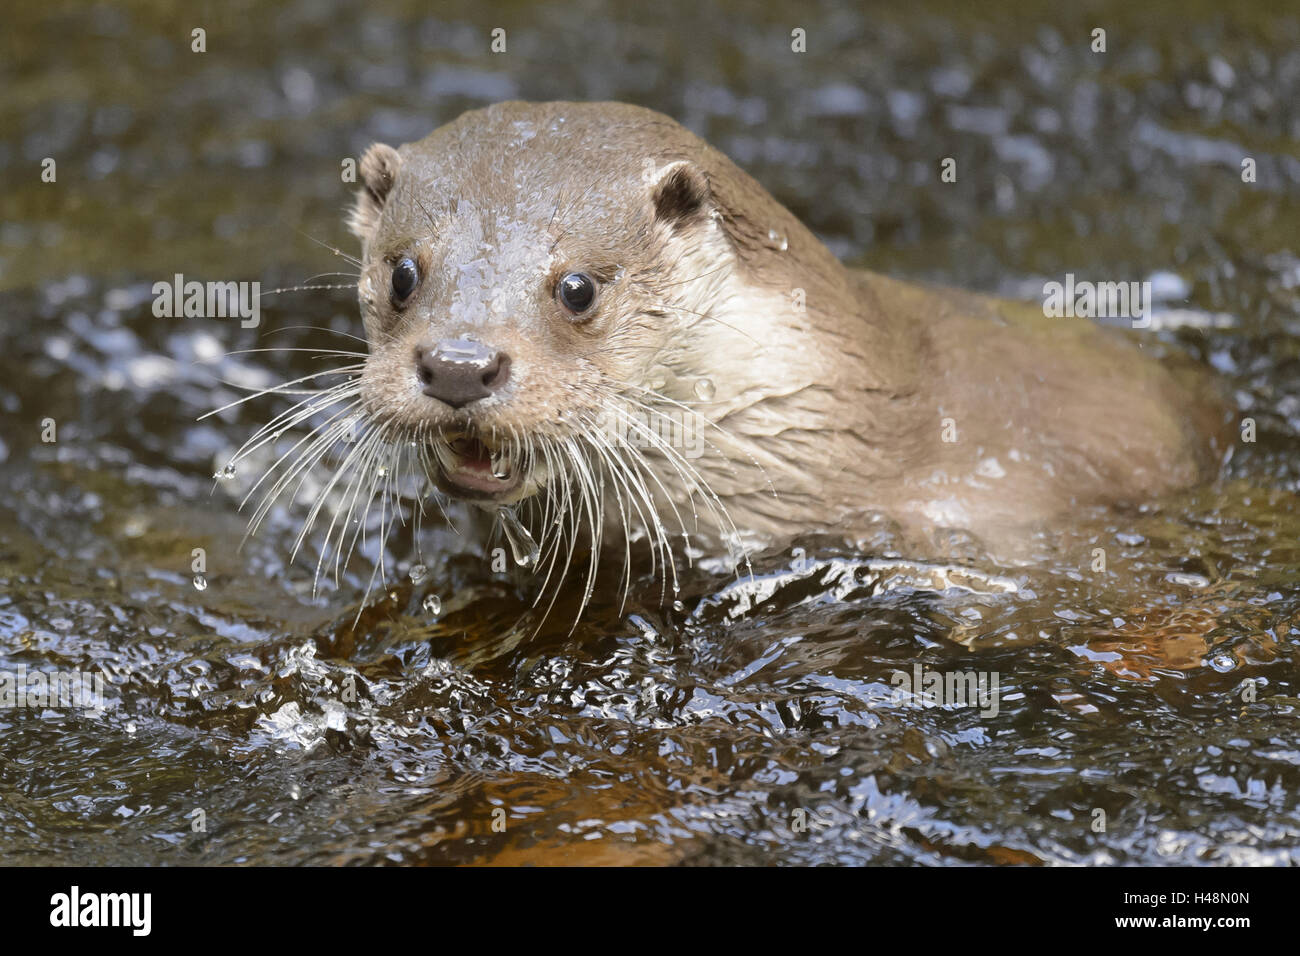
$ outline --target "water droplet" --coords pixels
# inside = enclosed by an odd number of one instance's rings
[[[436,595],[427,595],[422,603],[423,610],[432,617],[436,617],[441,613],[442,607],[440,598]]]
[[[1224,651],[1213,656],[1210,661],[1211,666],[1217,671],[1221,673],[1229,672],[1235,668],[1236,664],[1236,658],[1231,654]]]
[[[529,567],[535,564],[540,554],[540,547],[520,521],[513,509],[501,505],[497,513],[512,551],[515,562],[522,567]]]
[[[786,251],[788,248],[788,240],[785,235],[774,229],[770,229],[768,233],[768,243],[770,247],[779,251]]]
[[[409,569],[408,574],[413,585],[418,585],[425,579],[428,574],[428,568],[422,564],[415,564]]]
[[[696,381],[694,387],[694,391],[697,397],[702,400],[707,401],[712,399],[716,392],[716,388],[712,380],[707,378],[703,378]]]
[[[214,479],[220,481],[226,481],[232,479],[236,476],[237,470],[235,464],[231,461],[213,475]]]
[[[195,575],[192,582],[195,589],[199,591],[205,591],[208,585],[205,576],[201,575]]]
[[[389,473],[389,468],[385,465],[381,465],[376,469],[376,473],[379,478],[386,478]]]
[[[679,600],[673,602],[672,606],[674,611],[680,613],[685,611],[685,607],[684,603]]]

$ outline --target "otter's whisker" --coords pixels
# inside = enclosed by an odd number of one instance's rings
[[[564,562],[549,601],[541,617],[541,621],[545,621],[555,604],[572,561],[580,526],[580,509],[573,506],[572,491],[575,483],[565,482],[563,486],[566,499],[565,511],[568,517],[567,534],[568,546]],[[581,454],[572,439],[556,440],[556,453],[563,453],[580,479],[576,484],[580,493],[580,503],[591,513],[586,480],[588,470]],[[585,589],[579,611],[570,630],[570,634],[590,596],[589,589]],[[593,539],[593,563],[597,548]],[[539,599],[546,594],[545,585],[539,595]],[[546,581],[550,581],[549,571]]]
[[[314,331],[337,335],[353,339],[364,344],[368,344],[366,339],[362,336],[325,326],[292,325],[294,326],[282,326],[266,331],[265,336],[297,330],[304,331]]]
[[[624,504],[622,487],[625,479],[615,457],[611,456],[609,450],[598,441],[592,440],[590,444],[594,451],[598,454],[613,478],[615,498],[623,531],[624,550],[622,599],[620,609],[622,614],[622,604],[626,599],[627,592],[630,587],[631,571],[631,550],[628,514]],[[627,492],[630,502],[636,509],[644,523],[646,519],[628,487]],[[599,432],[589,423],[584,423],[587,436],[598,436]],[[654,552],[652,548],[652,563],[651,574],[654,574],[653,558]]]
[[[581,505],[590,530],[591,553],[578,614],[579,618],[589,602],[594,591],[597,570],[603,537],[603,509],[601,505],[602,494],[590,462],[582,452],[575,439],[567,438],[564,443],[570,449],[572,459],[576,465],[582,494]],[[576,617],[573,626],[577,624]]]
[[[372,439],[361,452],[361,459],[354,467],[355,475],[349,486],[348,492],[351,496],[344,522],[340,529],[338,548],[336,552],[336,580],[342,566],[349,563],[359,541],[364,550],[369,513],[375,497],[375,487],[380,477],[380,469],[377,465],[377,461],[387,448],[386,438],[389,426],[384,421],[376,424]],[[342,543],[347,531],[347,525],[353,522],[352,513],[359,502],[364,506],[362,512],[355,522],[355,526],[345,552]],[[363,480],[368,476],[368,484]]]
[[[746,458],[759,472],[767,483],[773,495],[778,495],[770,477],[762,466],[751,454],[743,451],[743,444],[729,431],[717,423],[701,416],[689,405],[670,398],[655,390],[635,386],[628,383],[620,383],[622,387],[630,391],[636,391],[654,400],[679,410],[686,415],[690,415],[718,433],[735,447],[741,449]],[[707,438],[703,438],[706,447],[717,455],[730,473],[734,476],[736,472],[728,454],[724,450]],[[662,414],[651,405],[633,398],[624,392],[617,396],[633,407],[643,410],[651,415]]]
[[[354,265],[359,269],[364,269],[364,261],[341,250],[300,230],[296,230],[301,235]]]
[[[547,568],[534,607],[545,595],[557,560],[564,534],[563,520],[566,515],[566,504],[568,492],[567,483],[562,483],[547,496],[542,519],[542,539],[540,546],[545,553],[538,563],[538,569],[544,563]],[[558,451],[553,450],[549,436],[540,435],[539,444],[547,474],[560,474],[556,471]]]
[[[650,492],[640,475],[643,471],[656,483],[673,512],[679,526],[684,530],[685,526],[673,500],[652,469],[648,468],[640,452],[625,443],[620,443],[617,449],[627,457],[616,457],[620,464],[635,480],[645,501],[651,518],[641,515],[651,546],[652,576],[655,572],[655,563],[658,555],[662,554],[664,572],[661,578],[665,588],[670,574],[676,591],[676,571],[667,534]],[[607,401],[602,407],[608,412],[617,412]]]
[[[266,290],[259,293],[259,298],[290,292],[326,290],[355,289],[355,282],[350,283],[324,284],[305,284]]]
[[[377,431],[371,431],[356,440],[353,447],[335,469],[329,480],[322,486],[317,495],[295,542],[294,549],[295,556],[301,546],[329,496],[342,478],[352,472],[358,457],[368,455],[370,446],[382,440],[382,434]],[[322,553],[318,559],[316,575],[318,578],[339,512],[336,508],[322,546]],[[337,584],[339,569],[336,567],[335,580]]]
[[[701,474],[675,449],[654,430],[616,406],[611,409],[621,416],[623,421],[662,455],[686,485],[686,489],[693,504],[698,493],[723,535],[739,542],[739,534],[724,504]],[[699,525],[698,512],[695,517],[697,530]],[[744,560],[748,566],[747,555]]]
[[[309,430],[304,438],[309,439],[317,432],[328,427],[341,416],[356,408],[357,401],[356,393],[350,390],[342,390],[327,402],[314,404],[301,410],[286,420],[275,424],[274,428],[261,430],[251,438],[232,456],[231,464],[236,464],[261,447],[277,440],[306,421],[342,402],[352,400],[343,412],[333,414]],[[242,509],[253,493],[275,469],[301,445],[301,441],[285,452],[263,473],[248,491],[240,505]]]
[[[246,504],[256,490],[267,478],[283,468],[283,473],[264,494],[250,522],[250,532],[255,533],[274,503],[297,475],[302,475],[290,501],[295,499],[312,466],[323,457],[340,437],[348,431],[350,424],[347,419],[357,402],[353,402],[336,412],[298,441],[260,476],[241,501],[240,508]],[[306,445],[288,465],[284,463],[304,445]]]
[[[327,394],[330,389],[291,390],[290,386],[329,375],[349,374],[359,370],[363,367],[359,364],[351,366],[320,371],[277,385],[257,390],[248,395],[205,413],[195,420],[201,421],[244,403],[267,395],[290,394],[305,394],[311,397]],[[235,388],[247,388],[236,383],[224,382],[222,383]],[[276,418],[282,417],[286,413],[282,412]],[[295,404],[288,412],[297,407]],[[330,388],[340,387],[336,385]]]
[[[274,346],[270,347],[234,350],[223,353],[223,357],[246,354],[281,352],[302,352],[320,356],[331,355],[365,358],[367,353],[348,350],[324,349],[283,346]],[[361,368],[360,364],[348,368]]]
[[[256,433],[231,459],[236,463],[267,442],[273,441],[303,421],[343,401],[352,400],[340,410],[336,410],[323,422],[316,426],[300,439],[266,470],[248,490],[240,503],[241,508],[245,506],[253,494],[269,476],[275,473],[291,455],[309,441],[313,441],[308,452],[322,439],[316,433],[340,423],[359,403],[355,390],[344,390],[330,397],[330,401],[305,408],[273,431]]]

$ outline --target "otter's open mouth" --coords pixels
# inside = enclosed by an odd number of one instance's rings
[[[479,501],[506,501],[521,487],[526,471],[525,463],[512,456],[508,448],[490,446],[478,438],[466,435],[449,435],[432,441],[437,465],[436,483],[442,491],[455,497]]]

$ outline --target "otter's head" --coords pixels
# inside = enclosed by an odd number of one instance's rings
[[[362,183],[348,224],[362,242],[358,291],[368,349],[360,363],[329,371],[347,377],[300,400],[255,432],[219,474],[234,475],[235,464],[310,421],[313,429],[281,454],[249,490],[265,489],[251,526],[254,530],[283,493],[315,495],[295,552],[321,513],[331,515],[316,573],[332,550],[336,578],[380,499],[378,538],[385,538],[404,497],[417,490],[415,525],[424,513],[424,477],[452,497],[495,509],[514,546],[529,535],[509,505],[523,502],[542,532],[523,562],[546,568],[544,583],[563,579],[579,536],[590,535],[589,596],[606,514],[622,525],[626,541],[647,540],[665,574],[676,573],[672,539],[719,542],[773,527],[774,487],[763,464],[789,459],[782,471],[797,496],[816,501],[817,482],[800,483],[811,439],[828,428],[822,396],[875,383],[843,356],[861,338],[871,354],[871,332],[846,337],[829,317],[850,311],[856,292],[835,258],[794,216],[720,153],[661,113],[622,104],[506,103],[466,114],[413,145],[369,147],[360,165]],[[307,482],[308,472],[347,442],[328,480]],[[269,390],[299,394],[303,378]]]
[[[428,448],[432,477],[448,495],[487,504],[512,503],[536,493],[562,473],[573,476],[572,456],[592,451],[592,441],[632,407],[654,401],[693,403],[709,333],[682,336],[727,297],[738,257],[725,212],[711,185],[711,168],[729,161],[676,123],[652,111],[615,104],[507,103],[467,114],[413,145],[372,145],[360,165],[363,182],[349,224],[364,246],[359,295],[369,352],[358,387],[367,417],[401,440]]]

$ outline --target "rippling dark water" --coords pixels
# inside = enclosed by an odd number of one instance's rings
[[[0,153],[6,183],[0,261],[0,670],[103,671],[110,681],[104,710],[0,709],[0,849],[6,862],[1285,863],[1300,841],[1297,647],[1300,642],[1300,10],[1292,3],[1079,4],[816,6],[792,22],[774,8],[661,4],[613,12],[588,6],[293,3],[276,7],[52,4],[7,10]],[[625,608],[605,586],[576,629],[559,612],[535,636],[528,579],[487,571],[480,552],[438,527],[392,539],[380,600],[351,628],[373,565],[362,559],[314,596],[310,561],[287,562],[302,511],[277,508],[241,550],[246,516],[214,469],[286,400],[270,398],[197,422],[241,392],[321,369],[306,349],[344,348],[360,327],[348,288],[271,295],[258,330],[212,320],[154,318],[151,285],[172,275],[292,286],[349,267],[324,246],[354,248],[340,221],[350,194],[339,165],[373,141],[408,142],[471,107],[508,98],[624,99],[667,111],[732,155],[855,265],[1029,299],[1062,274],[1153,279],[1164,298],[1152,338],[1180,345],[1222,372],[1257,440],[1239,445],[1222,482],[1134,510],[1077,514],[1036,541],[1041,560],[1024,567],[911,565],[885,535],[868,554],[822,538],[759,559],[753,581],[692,569],[674,606],[643,576]],[[996,674],[998,707],[908,707],[893,682],[925,672]],[[943,156],[958,159],[959,182],[940,186],[934,172]],[[486,52],[493,26],[508,28],[508,53]],[[808,30],[808,54],[788,53],[794,26]],[[207,28],[207,53],[189,52],[193,27]],[[1106,55],[1088,49],[1096,26],[1109,31]],[[1241,158],[1256,160],[1257,182],[1241,182]],[[57,182],[40,181],[44,158],[57,159]],[[196,587],[193,548],[208,560]]]

